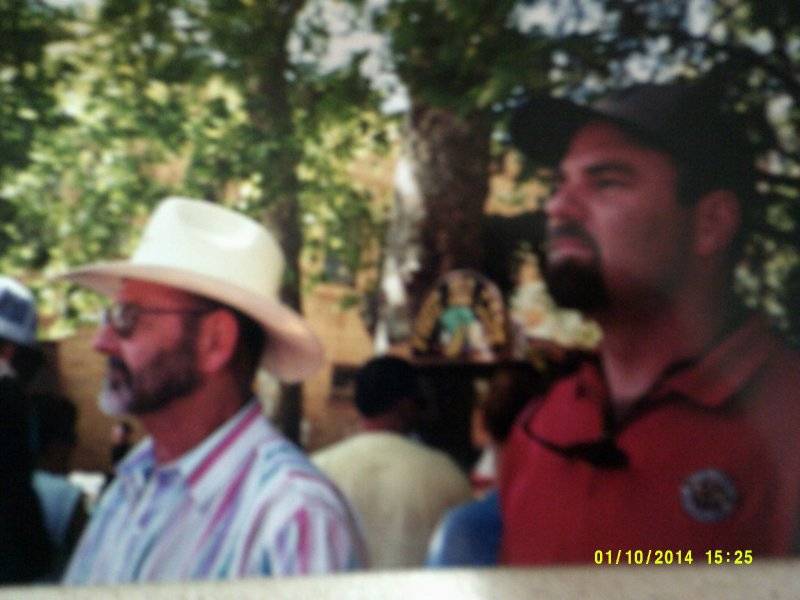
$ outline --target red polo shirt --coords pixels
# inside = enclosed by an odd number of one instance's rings
[[[607,391],[598,367],[586,363],[576,374],[554,385],[542,402],[535,401],[523,412],[506,444],[501,466],[500,490],[504,529],[501,554],[504,564],[530,564],[560,562],[592,562],[596,550],[692,550],[696,563],[704,563],[706,550],[752,550],[755,557],[792,552],[800,506],[800,356],[783,345],[758,318],[753,318],[696,363],[679,368],[659,382],[620,424],[608,419]],[[585,450],[605,437],[621,464],[601,458],[593,463],[585,458]]]

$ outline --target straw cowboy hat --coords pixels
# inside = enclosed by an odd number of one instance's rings
[[[323,349],[318,339],[301,316],[279,301],[278,293],[284,268],[284,258],[278,243],[266,228],[244,215],[206,201],[172,197],[164,200],[158,205],[146,226],[138,247],[130,260],[98,263],[71,270],[60,277],[89,288],[108,296],[114,296],[124,279],[143,280],[173,287],[215,300],[238,310],[260,323],[268,334],[268,342],[262,360],[264,368],[283,381],[298,381],[312,374],[323,362]]]

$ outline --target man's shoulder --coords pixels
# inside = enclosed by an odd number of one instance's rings
[[[788,345],[784,340],[780,339],[777,344],[776,349],[768,363],[768,371],[769,375],[777,377],[789,384],[800,384],[800,351],[797,349]],[[800,385],[794,391],[800,394]]]
[[[295,444],[279,433],[274,432],[270,436],[259,441],[252,450],[252,457],[251,476],[257,476],[263,479],[265,483],[272,477],[279,477],[283,478],[295,476],[301,476],[305,478],[312,478],[319,477],[318,471],[312,464],[307,454]]]
[[[368,462],[390,457],[394,460],[419,460],[447,458],[447,455],[422,443],[401,434],[389,432],[360,432],[327,447],[313,454],[311,459],[317,464],[345,461]]]
[[[403,452],[414,444],[403,436],[395,433],[368,431],[362,431],[349,436],[312,453],[312,461],[316,464],[320,464],[333,462],[369,460],[377,456],[388,454],[395,455],[398,451]]]
[[[796,407],[800,414],[800,352],[790,346],[776,335],[772,352],[747,387],[748,392],[756,397],[768,399],[771,403],[778,402]]]
[[[562,404],[565,400],[570,401],[578,397],[586,395],[591,391],[601,394],[604,386],[598,358],[593,355],[587,355],[583,359],[570,365],[570,368],[560,371],[557,376],[552,377],[540,390],[534,392],[520,411],[515,420],[515,429],[522,423],[528,422],[537,411],[541,409],[543,405],[557,403]],[[595,390],[588,390],[587,387],[599,388]]]
[[[456,479],[468,486],[468,480],[453,460],[446,453],[399,434],[382,432],[361,432],[313,454],[312,460],[319,468],[333,476],[335,480],[361,478],[372,479],[391,473],[393,477],[408,477],[416,480],[425,477],[449,481]]]

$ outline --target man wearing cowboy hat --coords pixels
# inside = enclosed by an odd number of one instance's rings
[[[207,202],[170,197],[156,208],[130,261],[95,264],[72,271],[64,277],[114,298],[93,343],[96,350],[108,356],[108,371],[99,402],[106,413],[135,415],[149,434],[118,466],[116,479],[101,500],[65,574],[65,583],[85,584],[196,579],[224,579],[256,575],[320,573],[356,567],[362,563],[362,544],[350,510],[335,487],[312,467],[303,454],[268,423],[249,387],[259,363],[284,381],[297,381],[312,373],[322,362],[322,347],[303,319],[277,299],[284,261],[277,243],[265,228],[245,216]]]
[[[694,83],[637,86],[588,107],[552,98],[534,99],[517,111],[510,128],[515,145],[539,163],[558,166],[557,186],[547,206],[547,280],[559,304],[582,309],[600,323],[604,332],[597,358],[556,384],[522,413],[504,451],[500,492],[503,518],[502,561],[507,564],[593,562],[601,564],[748,563],[768,555],[783,555],[795,550],[800,502],[800,357],[771,332],[761,318],[737,307],[731,297],[732,274],[756,198],[754,161],[742,124],[722,111],[721,87],[711,78]]]
[[[50,550],[41,510],[32,485],[33,460],[30,428],[31,412],[25,395],[27,385],[41,364],[42,356],[36,340],[37,318],[34,298],[30,291],[14,279],[0,275],[0,490],[0,584],[29,581],[44,574],[50,562]]]

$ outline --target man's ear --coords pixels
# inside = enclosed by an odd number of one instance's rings
[[[198,368],[203,372],[212,373],[218,371],[224,367],[231,361],[237,345],[239,334],[239,328],[237,320],[230,311],[221,309],[210,313],[201,321],[197,339],[197,348]]]
[[[704,195],[697,203],[694,208],[693,225],[694,238],[693,248],[696,254],[702,257],[709,257],[727,250],[739,230],[741,222],[741,210],[737,196],[730,190],[714,190]]]

